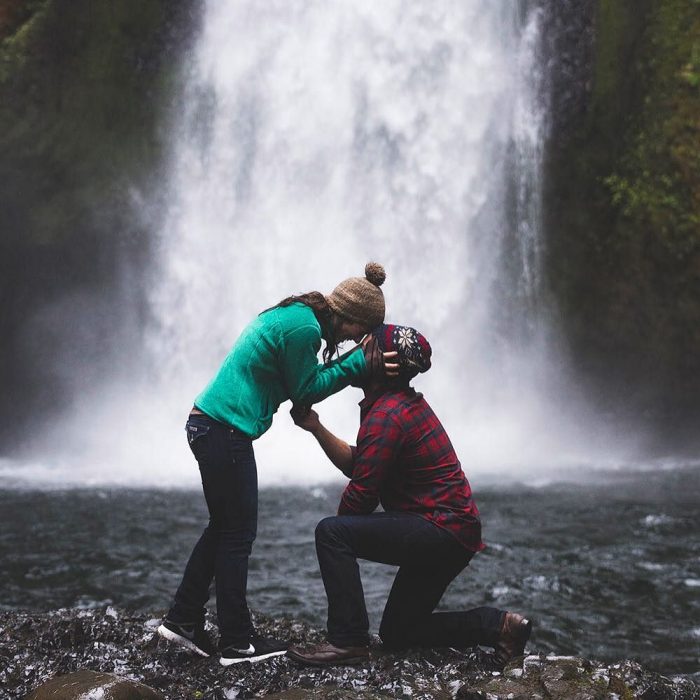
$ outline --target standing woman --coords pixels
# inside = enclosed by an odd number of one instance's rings
[[[396,353],[382,355],[375,342],[366,343],[333,360],[339,343],[352,339],[358,344],[370,329],[384,322],[385,304],[380,286],[386,277],[382,265],[370,262],[365,269],[365,278],[350,278],[340,283],[327,297],[317,291],[287,298],[255,318],[241,333],[216,375],[195,400],[186,427],[189,445],[198,463],[210,520],[190,556],[173,604],[158,631],[160,635],[206,657],[215,651],[203,627],[211,579],[215,579],[221,665],[257,660],[284,653],[287,644],[256,635],[246,601],[248,562],[257,527],[257,472],[252,442],[268,430],[279,405],[290,398],[295,405],[308,405],[319,402],[371,372],[392,372],[395,366],[383,363]],[[322,338],[325,342],[323,365],[316,361]]]

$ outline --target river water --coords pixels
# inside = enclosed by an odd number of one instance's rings
[[[455,609],[487,604],[524,612],[536,621],[530,649],[561,654],[578,654],[608,661],[631,657],[665,674],[689,674],[700,680],[700,537],[697,526],[697,505],[700,500],[700,467],[692,465],[651,471],[599,472],[586,483],[563,481],[536,486],[491,483],[473,484],[482,514],[487,547],[453,583],[440,606]],[[48,610],[63,607],[97,607],[110,605],[160,614],[168,606],[190,550],[206,520],[202,495],[196,490],[144,490],[116,489],[30,490],[15,488],[0,491],[0,603],[4,609]],[[314,487],[268,488],[261,492],[259,531],[252,558],[249,582],[250,607],[272,615],[293,615],[323,628],[325,621],[325,597],[314,552],[313,532],[316,521],[334,512],[342,483]],[[376,629],[395,570],[391,567],[363,562],[361,567],[373,633]]]

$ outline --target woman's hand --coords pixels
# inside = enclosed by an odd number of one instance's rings
[[[290,411],[290,415],[297,426],[312,433],[317,430],[320,425],[320,421],[317,412],[313,410],[310,406],[298,405],[294,405]]]
[[[396,362],[392,362],[392,360],[396,360],[398,356],[398,352],[394,351],[388,352],[383,352],[383,360],[385,373],[387,377],[395,377],[399,375],[399,371],[400,365]]]
[[[386,352],[381,351],[376,337],[370,334],[363,340],[361,344],[370,376],[375,376],[384,375],[387,377],[394,377],[399,375],[399,364],[395,361],[398,356],[398,352],[394,351]]]

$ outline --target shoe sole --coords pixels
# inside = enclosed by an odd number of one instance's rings
[[[519,625],[517,636],[519,645],[518,648],[508,661],[510,661],[515,658],[521,657],[525,655],[525,648],[528,642],[532,632],[533,623],[531,619],[527,618]]]
[[[522,650],[519,656],[524,654],[525,647],[531,635],[532,631],[533,624],[532,619],[526,618],[521,626],[521,632]]]
[[[369,661],[370,660],[368,656],[353,657],[341,660],[324,662],[322,661],[313,661],[288,653],[289,658],[298,663],[316,667],[327,667],[345,665],[352,665]]]
[[[255,655],[248,657],[235,658],[235,659],[221,657],[219,661],[222,666],[229,666],[235,664],[247,662],[249,663],[253,663],[264,660],[269,658],[286,654],[286,650],[282,650],[260,655]]]
[[[187,638],[174,632],[163,625],[160,625],[157,630],[158,634],[163,638],[167,640],[175,643],[203,657],[208,658],[211,656],[200,648],[193,642]]]

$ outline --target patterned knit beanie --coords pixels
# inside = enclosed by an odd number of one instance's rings
[[[349,320],[363,325],[368,329],[373,328],[383,322],[385,313],[385,303],[383,294],[380,288],[386,277],[384,269],[380,264],[371,262],[365,266],[365,278],[356,277],[347,279],[340,283],[326,298],[331,310]]]
[[[398,351],[399,378],[410,379],[428,370],[431,366],[431,359],[432,349],[425,337],[415,329],[411,327],[388,324],[383,324],[371,332],[377,339],[380,348],[382,352]]]

